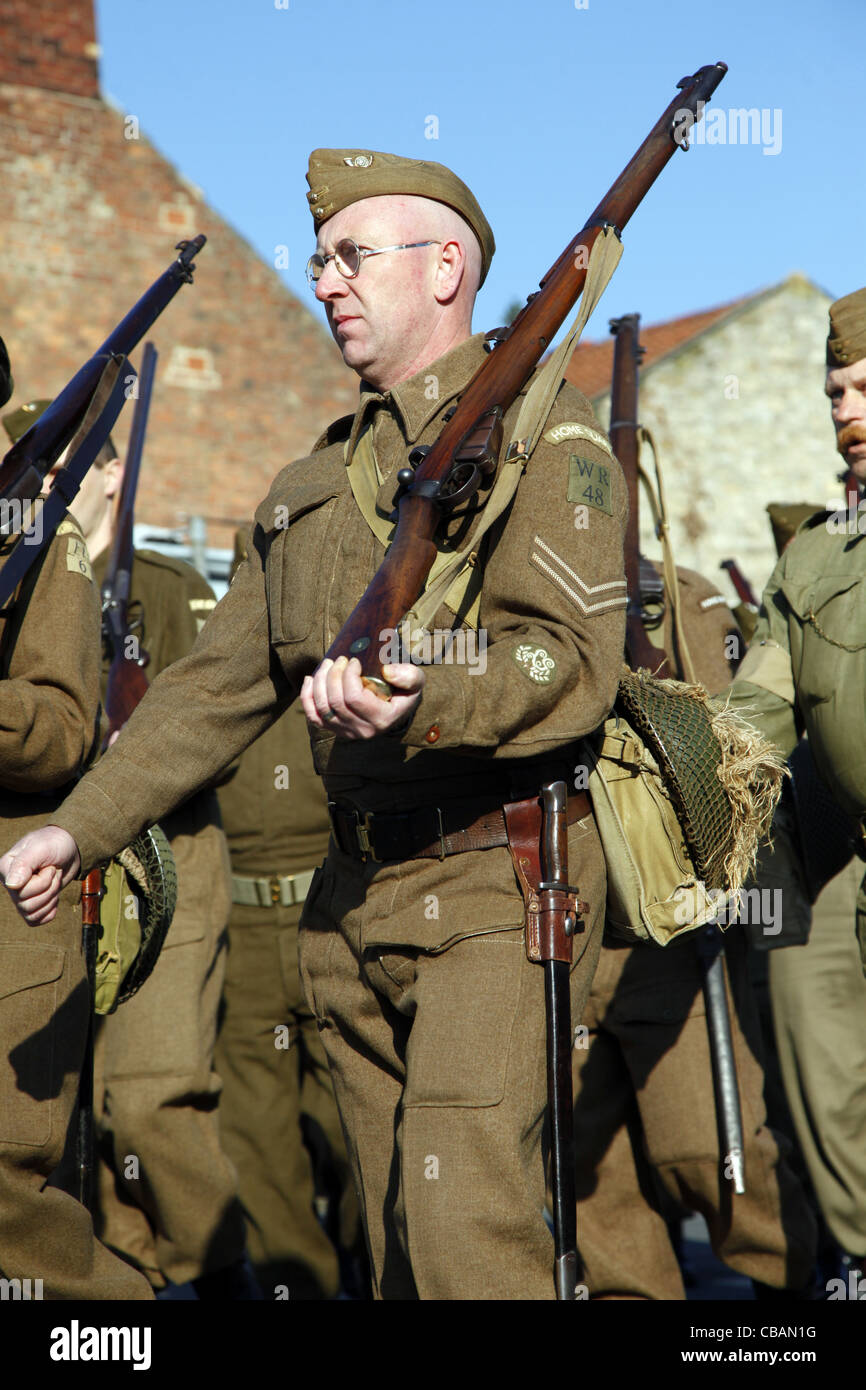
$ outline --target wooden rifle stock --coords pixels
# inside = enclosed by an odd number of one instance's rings
[[[103,635],[111,652],[111,660],[106,697],[106,712],[109,723],[107,740],[122,728],[148,688],[148,681],[143,669],[149,659],[147,653],[139,648],[133,655],[129,648],[130,633],[128,611],[134,549],[133,544],[134,507],[158,351],[149,341],[144,349],[138,394],[127,453],[115,527],[115,533],[102,591]]]
[[[727,571],[740,601],[757,611],[760,603],[749,582],[739,567],[736,561],[731,558],[720,562],[720,568]]]
[[[85,363],[42,415],[5,455],[0,465],[0,500],[34,500],[40,493],[45,476],[75,435],[83,420],[108,359],[128,356],[182,286],[193,279],[193,259],[206,242],[204,234],[192,239],[178,243],[176,248],[181,253],[150,287],[112,332],[95,354]]]
[[[628,599],[626,623],[626,658],[632,669],[646,668],[661,678],[673,675],[667,654],[651,642],[646,632],[640,573],[639,524],[640,487],[638,473],[639,444],[638,431],[639,365],[644,350],[639,346],[639,314],[632,314],[610,321],[610,328],[615,338],[611,400],[611,422],[609,432],[612,449],[623,470],[628,494],[629,512],[625,541],[625,567]]]
[[[728,69],[722,62],[704,67],[678,84],[679,92],[579,232],[557,259],[501,341],[476,373],[438,439],[412,474],[405,470],[395,534],[381,567],[326,654],[332,660],[344,655],[359,658],[365,683],[387,699],[390,690],[382,678],[380,655],[381,634],[390,635],[419,597],[436,555],[434,537],[442,515],[477,490],[483,475],[496,468],[501,420],[548,347],[584,287],[589,253],[605,225],[622,230],[682,140],[683,126],[700,117],[704,106]]]

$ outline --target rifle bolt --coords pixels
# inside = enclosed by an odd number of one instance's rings
[[[575,928],[575,917],[570,913],[568,913],[565,918],[564,925],[564,931],[566,936],[569,937],[573,936]]]
[[[401,488],[408,489],[414,479],[414,473],[413,469],[406,467],[399,470],[397,474],[397,481]]]

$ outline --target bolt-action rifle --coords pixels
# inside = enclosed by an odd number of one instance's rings
[[[403,619],[422,592],[437,552],[434,538],[441,519],[470,498],[497,470],[504,414],[521,391],[585,286],[588,256],[604,228],[612,225],[619,234],[678,147],[688,147],[682,131],[701,116],[705,105],[728,69],[722,62],[705,66],[678,84],[679,91],[578,234],[563,251],[505,334],[498,329],[498,342],[466,388],[452,416],[429,451],[413,450],[408,468],[400,470],[396,530],[387,553],[370,585],[325,655],[335,661],[340,655],[359,658],[365,683],[386,699],[391,692],[383,678],[378,634],[385,629],[399,631]]]
[[[644,350],[639,343],[639,314],[630,314],[610,321],[610,331],[615,336],[609,434],[612,450],[622,469],[627,491],[629,508],[624,547],[624,556],[627,587],[626,638],[626,658],[632,669],[645,668],[661,678],[674,675],[674,666],[666,653],[652,643],[647,633],[648,617],[644,604],[644,586],[639,541],[639,512],[640,486],[638,466],[640,448],[638,418],[639,366]]]
[[[115,532],[101,594],[103,639],[111,657],[105,704],[109,725],[107,739],[120,730],[146,692],[149,684],[144,669],[150,659],[130,629],[129,606],[131,575],[134,554],[133,531],[135,501],[157,355],[154,345],[148,341],[144,349],[136,403],[125,464],[115,524]]]
[[[29,504],[39,497],[46,475],[69,445],[69,458],[57,474],[41,511],[40,543],[18,543],[0,574],[0,607],[6,602],[53,535],[77,495],[82,480],[105,441],[136,379],[127,358],[184,283],[192,283],[194,258],[207,239],[200,235],[178,244],[180,253],[110,334],[94,355],[84,364],[31,428],[13,445],[0,463],[0,518],[5,524],[6,514],[16,505]]]
[[[646,617],[643,604],[639,544],[639,493],[638,459],[640,443],[638,418],[639,364],[643,351],[639,344],[639,315],[633,313],[611,321],[610,327],[615,339],[613,367],[610,438],[613,451],[623,469],[629,498],[629,516],[625,545],[625,564],[628,592],[626,659],[633,670],[644,666],[658,676],[685,678],[681,654],[677,649],[676,624],[672,624],[672,651],[666,652],[653,645],[646,632]],[[731,1176],[737,1193],[743,1192],[743,1134],[737,1077],[725,987],[724,942],[719,928],[712,924],[702,932],[699,946],[720,1138],[725,1157],[725,1173]]]
[[[102,638],[111,656],[105,703],[108,723],[103,749],[123,726],[149,686],[143,668],[148,659],[129,630],[128,608],[132,564],[134,506],[157,354],[151,341],[145,347],[116,520],[115,533],[102,591]],[[89,1209],[93,1198],[93,1069],[94,1017],[91,1011],[80,1080],[76,1146],[78,1198]],[[82,881],[82,917],[85,965],[92,996],[94,992],[100,923],[99,905],[103,892],[103,870],[97,865]]]

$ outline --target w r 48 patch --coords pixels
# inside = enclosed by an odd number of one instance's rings
[[[612,516],[611,480],[609,467],[577,454],[571,454],[569,460],[569,475],[567,501],[587,504]]]

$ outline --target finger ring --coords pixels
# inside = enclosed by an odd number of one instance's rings
[[[322,718],[327,721],[329,721],[337,718],[336,712],[331,709],[322,712]]]

